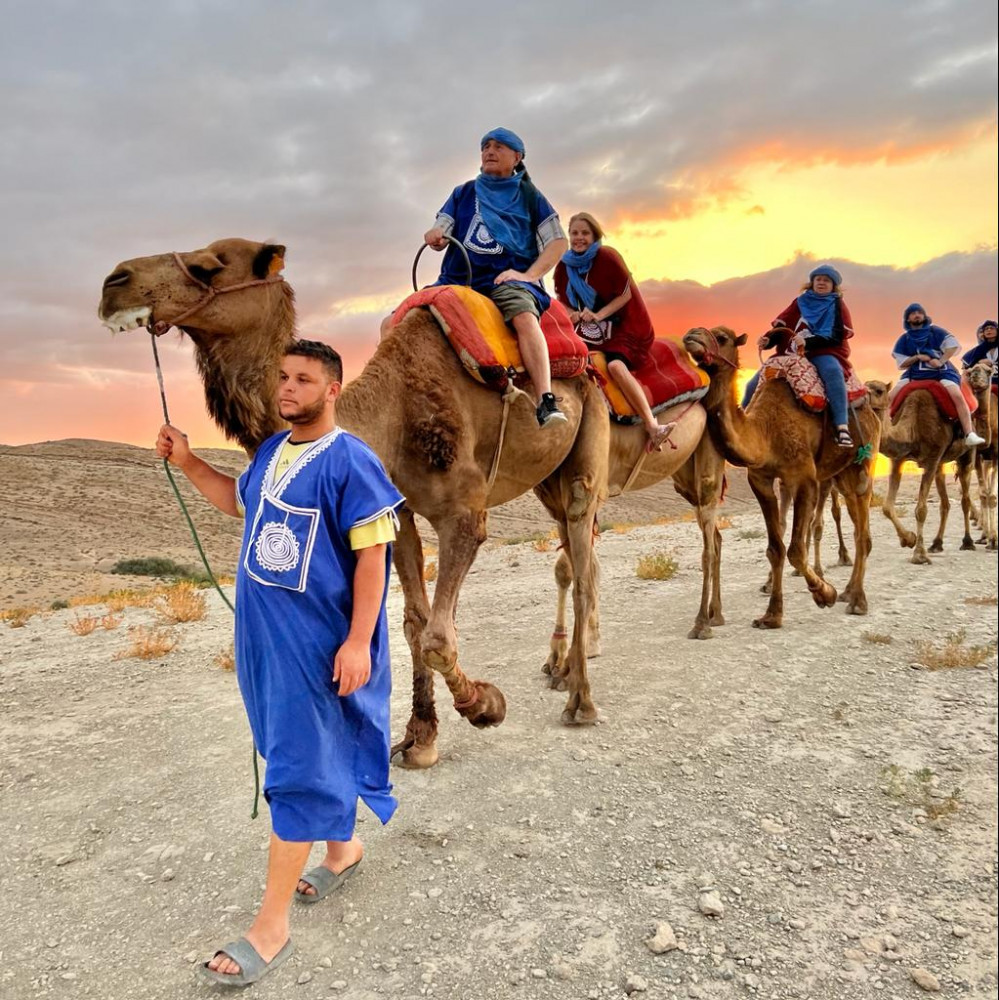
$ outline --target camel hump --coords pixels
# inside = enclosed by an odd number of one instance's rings
[[[394,312],[391,324],[396,325],[414,308],[428,308],[468,373],[478,382],[502,392],[507,389],[510,379],[525,372],[516,337],[491,299],[465,286],[435,285],[423,289],[407,297]],[[565,379],[580,376],[586,371],[589,357],[586,345],[573,329],[565,308],[558,301],[553,301],[541,318],[541,326],[548,348],[552,379]]]
[[[788,383],[798,401],[807,409],[816,413],[822,413],[827,407],[827,398],[824,384],[815,366],[808,358],[796,354],[774,355],[765,361],[761,370],[761,375],[764,380],[782,379]],[[844,370],[847,391],[848,403],[852,405],[858,405],[867,399],[868,389],[859,379],[854,369],[850,367]]]

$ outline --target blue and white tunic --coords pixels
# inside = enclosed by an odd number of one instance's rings
[[[955,337],[943,328],[931,324],[925,327],[908,329],[895,343],[892,353],[894,359],[899,366],[915,355],[923,354],[938,360],[946,350],[959,349],[959,344]],[[898,382],[926,380],[948,381],[960,385],[961,377],[955,366],[949,361],[942,367],[936,368],[923,361],[918,361],[901,371]]]
[[[371,642],[371,678],[365,686],[341,698],[332,680],[333,661],[350,628],[356,558],[348,537],[351,530],[394,512],[404,502],[375,455],[361,440],[338,428],[304,448],[284,473],[277,473],[278,459],[289,432],[267,438],[237,483],[237,496],[246,518],[237,578],[235,649],[238,680],[257,748],[267,763],[264,790],[276,836],[285,841],[348,840],[353,834],[359,796],[384,824],[397,808],[389,780],[389,702],[391,683],[385,598]],[[389,557],[385,567],[387,589]]]

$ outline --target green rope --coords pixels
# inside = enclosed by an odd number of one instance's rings
[[[235,614],[234,606],[221,588],[211,568],[192,519],[171,470],[167,459],[163,459],[163,466],[178,503],[183,513],[206,572],[213,586],[230,610]],[[163,413],[165,423],[170,424],[163,377],[158,352],[155,334],[150,330],[151,342]],[[254,740],[253,748],[254,796],[250,819],[256,819],[259,814],[260,782],[257,750]]]

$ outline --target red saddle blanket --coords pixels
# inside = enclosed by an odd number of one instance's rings
[[[669,339],[655,339],[646,363],[632,373],[642,388],[653,412],[657,413],[671,406],[702,398],[709,389],[709,377],[706,372],[692,364],[685,350],[679,345]],[[601,385],[612,419],[622,423],[638,423],[641,419],[608,373],[606,358],[602,352],[596,351],[591,354],[591,362],[602,377]]]
[[[492,300],[468,287],[443,285],[427,287],[407,297],[393,313],[392,324],[397,325],[412,308],[427,307],[437,321],[468,372],[478,381],[499,391],[505,390],[511,378],[525,371],[515,335],[504,321],[498,308]],[[588,366],[588,352],[585,344],[574,331],[567,312],[562,304],[553,300],[551,306],[541,317],[541,326],[548,348],[552,379],[568,379],[584,374]]]
[[[909,380],[901,389],[892,402],[890,409],[890,417],[893,421],[904,399],[914,391],[923,390],[929,391],[945,418],[956,421],[958,418],[954,403],[952,399],[940,381],[933,379],[922,379],[913,381]],[[978,402],[966,381],[962,378],[961,387],[962,393],[971,413],[977,412]]]
[[[797,398],[805,407],[815,412],[821,412],[826,408],[827,399],[824,385],[813,363],[803,356],[796,354],[772,356],[764,362],[761,372],[762,376],[761,381],[782,378],[786,380]],[[853,404],[865,399],[867,395],[867,388],[860,381],[852,367],[844,371],[846,382],[848,402]]]

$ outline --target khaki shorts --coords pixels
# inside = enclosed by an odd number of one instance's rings
[[[521,286],[509,283],[504,283],[497,286],[491,293],[491,298],[500,310],[505,322],[509,322],[516,316],[525,312],[531,312],[535,317],[540,318],[540,314],[537,301],[531,293]]]

